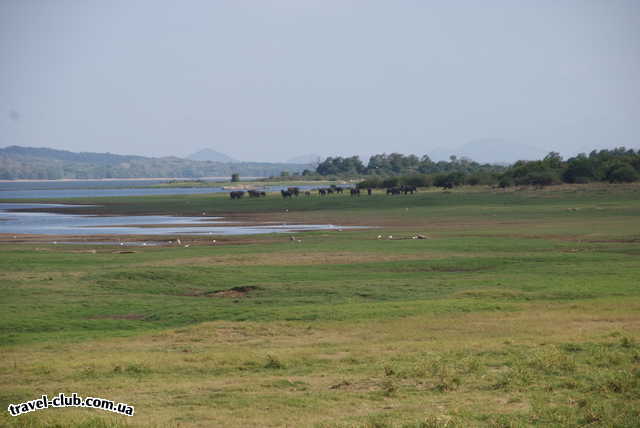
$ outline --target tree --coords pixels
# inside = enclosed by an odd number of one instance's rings
[[[612,167],[609,171],[607,175],[609,182],[614,183],[632,182],[637,181],[639,177],[638,174],[631,165],[627,164],[619,164]]]
[[[567,167],[563,174],[563,181],[571,183],[586,183],[592,181],[597,180],[597,173],[596,169],[597,165],[593,160],[588,158],[583,152],[577,156],[568,160],[567,163]]]
[[[339,174],[352,175],[357,175],[365,172],[365,168],[358,156],[353,156],[348,158],[336,157],[335,158],[329,157],[319,164],[316,170],[317,173],[321,175],[335,175]]]
[[[240,178],[239,173],[233,173],[231,177],[231,182],[239,182],[240,180]]]
[[[551,153],[547,154],[543,160],[543,163],[548,167],[553,169],[557,169],[562,168],[562,163],[563,159],[562,158],[558,152],[549,152]]]

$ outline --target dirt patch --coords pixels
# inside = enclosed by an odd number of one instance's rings
[[[622,239],[599,239],[595,240],[583,239],[582,241],[590,243],[630,243],[628,244],[636,243],[640,243],[640,238]]]
[[[255,286],[240,286],[238,287],[234,287],[227,290],[223,290],[212,293],[207,294],[208,297],[219,297],[234,298],[247,297],[250,292],[259,289]]]
[[[430,260],[447,259],[453,257],[473,257],[485,255],[481,253],[464,253],[452,252],[442,253],[426,251],[419,254],[412,253],[400,254],[392,254],[377,252],[340,252],[336,253],[316,252],[306,252],[286,253],[286,258],[280,252],[264,253],[253,253],[251,257],[221,254],[216,256],[194,257],[148,262],[136,264],[135,266],[156,267],[188,265],[210,265],[243,266],[265,265],[274,266],[307,265],[326,265],[362,263]]]
[[[239,286],[224,290],[204,292],[199,290],[192,290],[186,293],[182,294],[183,296],[198,297],[207,297],[230,298],[241,298],[248,297],[249,293],[253,291],[257,290],[261,287],[253,286]]]
[[[523,299],[530,298],[534,295],[520,291],[507,289],[487,288],[485,289],[476,289],[459,291],[453,294],[452,297],[461,298],[503,299]]]
[[[110,315],[97,315],[90,317],[86,318],[88,319],[95,320],[101,319],[124,320],[143,320],[147,317],[145,315],[137,314],[114,314]]]
[[[461,273],[478,272],[492,270],[495,268],[493,266],[477,267],[473,268],[455,267],[436,266],[416,267],[406,266],[408,267],[401,267],[397,268],[385,269],[386,272],[433,272],[456,273]]]

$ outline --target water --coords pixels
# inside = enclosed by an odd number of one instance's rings
[[[239,235],[273,233],[282,233],[298,231],[321,230],[333,230],[345,228],[341,226],[331,225],[285,224],[266,223],[254,225],[235,225],[231,222],[225,221],[220,217],[185,217],[152,215],[144,216],[107,216],[64,214],[36,212],[12,212],[8,210],[20,210],[34,208],[74,207],[73,205],[43,204],[0,203],[0,233],[9,234],[79,235],[199,235]]]
[[[173,181],[168,179],[162,180],[113,180],[109,181],[89,180],[59,181],[24,182],[0,182],[0,199],[38,199],[55,198],[59,199],[79,197],[103,197],[126,196],[167,195],[202,194],[212,193],[230,192],[222,186],[212,187],[176,188],[136,188],[134,187],[153,185]],[[287,186],[256,186],[256,189],[268,192],[278,192]],[[297,186],[302,190],[310,190],[327,186],[309,185]],[[224,186],[230,186],[227,181]]]

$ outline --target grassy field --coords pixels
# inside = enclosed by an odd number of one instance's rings
[[[115,247],[3,242],[0,246],[0,359],[1,426],[227,426],[410,427],[495,426],[639,426],[640,416],[640,186],[591,185],[519,190],[461,189],[448,192],[426,190],[412,196],[340,196],[230,200],[226,195],[203,195],[59,200],[101,205],[74,210],[79,213],[221,215],[237,219],[377,226],[369,229],[296,233],[300,242],[290,241],[288,235],[187,238],[191,247],[137,247],[133,253],[119,253]],[[99,410],[49,409],[12,418],[6,405],[62,392],[105,398],[135,406],[135,417],[118,416]]]

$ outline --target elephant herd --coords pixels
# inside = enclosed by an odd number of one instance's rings
[[[402,194],[406,195],[408,194],[412,194],[417,191],[417,187],[413,185],[401,185],[403,186],[399,186],[388,188],[386,190],[386,194],[389,195],[398,195]]]
[[[344,190],[349,189],[351,196],[360,196],[362,189],[356,187],[354,188],[345,188],[333,185],[327,188],[320,188],[316,190],[320,196],[324,196],[336,193],[337,194],[342,194]],[[386,189],[386,194],[391,195],[412,194],[417,191],[416,186],[410,185],[403,185],[401,186],[391,187]],[[265,197],[266,195],[265,191],[248,190],[247,192],[243,191],[234,191],[230,192],[231,199],[239,199],[243,197],[245,193],[249,193],[249,197]],[[289,187],[285,190],[283,188],[280,192],[282,197],[285,199],[299,196],[303,192],[297,187]],[[367,188],[366,190],[368,195],[372,196],[372,188]],[[311,191],[304,191],[304,196],[311,196]]]
[[[266,197],[266,192],[262,191],[250,190],[248,190],[249,197]],[[231,191],[230,194],[231,199],[239,199],[243,197],[245,193],[245,191]]]

